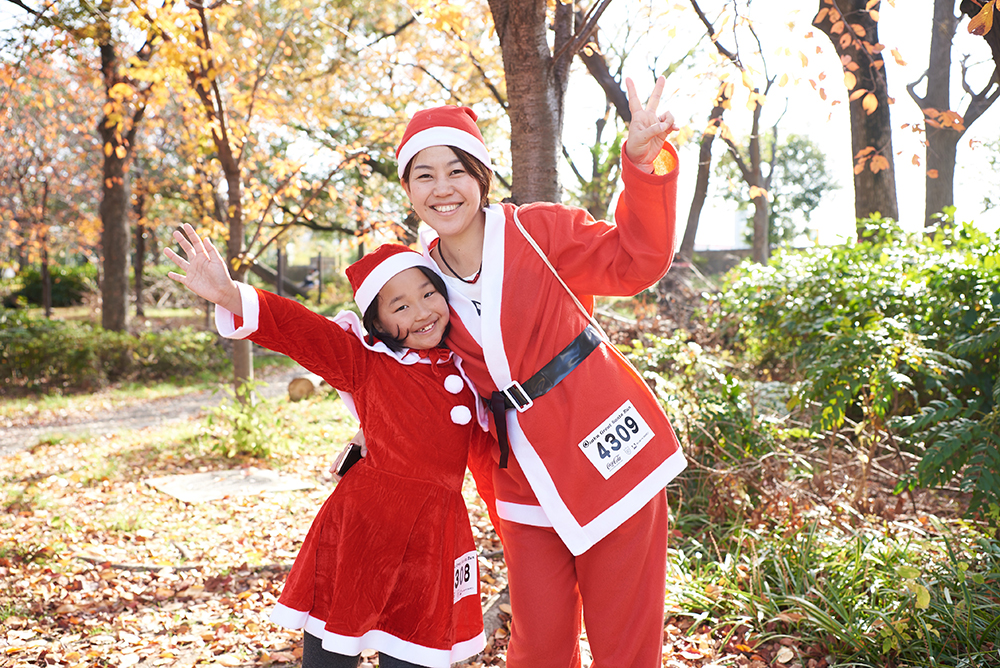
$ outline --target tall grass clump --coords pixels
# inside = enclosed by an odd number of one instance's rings
[[[806,658],[825,659],[834,666],[1000,666],[1000,544],[994,536],[967,525],[925,527],[934,532],[873,529],[846,531],[830,517],[776,530],[743,527],[710,546],[688,539],[675,549],[673,563],[677,573],[668,589],[669,606],[745,633],[744,643],[751,647],[781,636],[794,636]]]

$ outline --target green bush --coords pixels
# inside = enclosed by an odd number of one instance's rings
[[[96,267],[89,264],[73,267],[51,264],[49,268],[52,285],[52,307],[74,306],[82,303],[84,295],[96,291]],[[18,278],[22,285],[21,289],[4,298],[4,307],[13,307],[22,299],[30,304],[42,305],[42,282],[40,268],[30,267],[21,272]]]
[[[875,445],[888,434],[923,457],[923,462],[901,486],[942,485],[965,473],[959,484],[974,494],[970,511],[982,510],[984,504],[1000,502],[1000,433],[997,409],[1000,396],[1000,237],[990,237],[968,225],[943,229],[934,234],[905,235],[893,221],[871,218],[865,243],[777,254],[769,266],[744,264],[731,272],[722,297],[718,325],[734,347],[747,355],[751,365],[774,372],[797,386],[790,405],[806,407],[820,430],[838,430],[850,417],[861,440]]]
[[[776,459],[775,454],[790,455],[790,442],[812,439],[811,431],[788,419],[784,407],[786,387],[779,383],[760,383],[740,372],[735,360],[726,351],[706,350],[681,330],[666,338],[645,333],[630,345],[618,346],[651,386],[663,405],[683,445],[685,456],[691,465],[674,485],[685,502],[676,522],[684,533],[700,533],[706,524],[717,522],[738,524],[760,507],[765,490],[760,486],[772,477],[764,472]]]
[[[235,389],[227,385],[223,389],[229,396],[230,400],[210,409],[210,414],[207,420],[207,430],[201,434],[202,439],[209,441],[213,450],[228,458],[232,458],[242,455],[258,458],[268,458],[272,452],[272,444],[281,441],[279,434],[284,424],[284,419],[271,403],[256,396],[256,388],[262,383],[250,382],[242,385]]]
[[[158,332],[144,332],[138,336],[108,331],[86,323],[74,323],[31,317],[20,311],[0,308],[0,393],[17,389],[35,391],[64,390],[91,390],[120,380],[155,380],[196,375],[205,372],[221,373],[229,368],[230,363],[215,334],[185,328]]]

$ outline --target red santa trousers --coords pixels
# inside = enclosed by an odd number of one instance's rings
[[[668,530],[668,505],[663,490],[642,509],[583,554],[574,557],[553,529],[501,521],[512,608],[511,639],[507,656],[507,668],[579,668],[581,661],[579,639],[581,632],[581,607],[593,660],[592,668],[648,668],[661,667]]]

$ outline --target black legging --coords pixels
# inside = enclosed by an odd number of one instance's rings
[[[302,661],[302,668],[358,668],[360,661],[360,655],[350,656],[340,654],[323,649],[321,640],[307,632],[304,632],[304,643]],[[405,661],[380,652],[379,657],[379,668],[423,668],[422,666]]]

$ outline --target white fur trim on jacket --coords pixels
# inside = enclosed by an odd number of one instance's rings
[[[322,645],[325,650],[351,656],[357,655],[367,648],[384,652],[396,658],[431,668],[449,668],[452,664],[476,655],[485,648],[485,634],[481,631],[476,637],[455,643],[450,650],[433,648],[406,641],[383,631],[371,630],[360,636],[347,636],[327,631],[323,620],[311,616],[308,612],[295,610],[277,602],[269,617],[271,621],[282,626],[295,629],[302,628],[308,633],[322,640]]]

